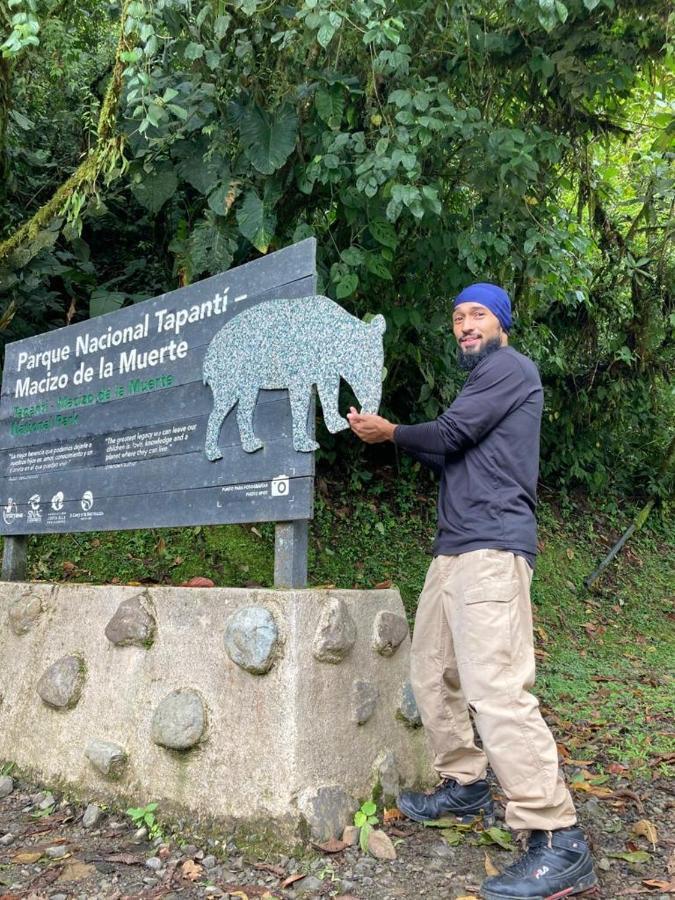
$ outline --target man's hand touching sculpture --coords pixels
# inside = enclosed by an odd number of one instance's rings
[[[362,441],[370,444],[388,441],[393,441],[396,426],[383,417],[375,414],[367,414],[359,413],[354,407],[350,407],[350,412],[346,415],[352,430]]]

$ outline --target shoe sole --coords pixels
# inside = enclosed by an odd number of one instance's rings
[[[541,895],[538,897],[524,897],[521,895],[508,895],[481,890],[480,897],[484,900],[561,900],[566,897],[580,894],[593,889],[597,886],[598,882],[596,873],[592,872],[578,879],[575,885],[564,890],[547,895]]]

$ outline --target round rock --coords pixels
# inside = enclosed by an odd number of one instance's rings
[[[116,777],[120,775],[126,764],[127,760],[127,754],[123,747],[113,742],[98,740],[92,740],[88,744],[85,750],[85,755],[96,769],[102,774],[108,777]]]
[[[321,662],[338,663],[345,659],[350,652],[355,642],[357,633],[356,626],[350,614],[346,604],[342,599],[333,597],[325,602],[315,636],[313,650],[314,657]]]
[[[298,807],[308,826],[312,839],[316,841],[325,841],[332,837],[339,838],[343,832],[346,825],[351,823],[355,807],[354,803],[341,786],[336,785],[313,788],[308,788],[302,792],[298,799]]]
[[[245,670],[253,674],[263,674],[269,671],[275,661],[279,637],[279,633],[275,618],[268,609],[258,606],[251,606],[240,609],[230,619],[227,625],[224,639],[226,651],[233,662]]]
[[[56,709],[66,709],[73,708],[79,700],[84,682],[84,665],[82,660],[76,656],[70,655],[61,658],[51,665],[42,675],[37,686],[37,692],[45,704]]]
[[[156,709],[152,721],[152,738],[155,743],[169,749],[184,750],[193,747],[201,740],[206,728],[206,716],[204,704],[199,694],[191,689],[173,691],[162,700]]]
[[[407,726],[415,728],[422,725],[421,719],[410,681],[407,679],[403,686],[400,703],[397,715]]]
[[[34,594],[29,593],[19,598],[10,606],[9,613],[9,626],[16,636],[21,636],[29,632],[38,620],[43,611],[42,604],[40,598]]]
[[[9,776],[2,776],[0,779],[0,799],[4,798],[8,796],[13,792],[14,788],[14,784],[13,779]]]
[[[372,683],[362,680],[354,680],[352,684],[352,692],[353,718],[357,725],[365,724],[373,715],[379,699],[379,692],[377,687]]]
[[[383,656],[388,657],[392,656],[408,635],[408,624],[405,617],[382,609],[377,615],[374,622],[373,637],[373,645],[377,652]]]
[[[156,629],[156,621],[149,601],[143,593],[123,600],[105,628],[105,634],[109,641],[117,646],[134,646],[149,647],[154,640]]]

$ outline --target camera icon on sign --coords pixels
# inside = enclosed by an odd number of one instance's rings
[[[279,497],[288,496],[290,484],[288,475],[281,475],[271,479],[270,491],[271,497]]]

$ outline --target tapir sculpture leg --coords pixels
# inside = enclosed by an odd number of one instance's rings
[[[205,454],[210,461],[214,461],[223,457],[218,447],[218,441],[221,428],[224,420],[236,402],[236,398],[229,396],[224,399],[220,399],[214,395],[214,406],[208,420],[205,449]]]
[[[263,442],[256,438],[253,429],[253,419],[255,407],[257,401],[258,387],[250,388],[246,387],[242,392],[239,398],[237,417],[240,433],[242,446],[245,451],[251,453],[263,448]]]
[[[349,427],[348,421],[340,415],[338,403],[340,378],[338,374],[332,375],[324,375],[317,385],[322,406],[324,422],[330,433],[336,433]]]
[[[294,450],[307,452],[319,449],[319,444],[311,439],[307,431],[308,416],[312,393],[312,385],[298,381],[293,381],[289,386],[289,394],[292,416],[293,438]]]

